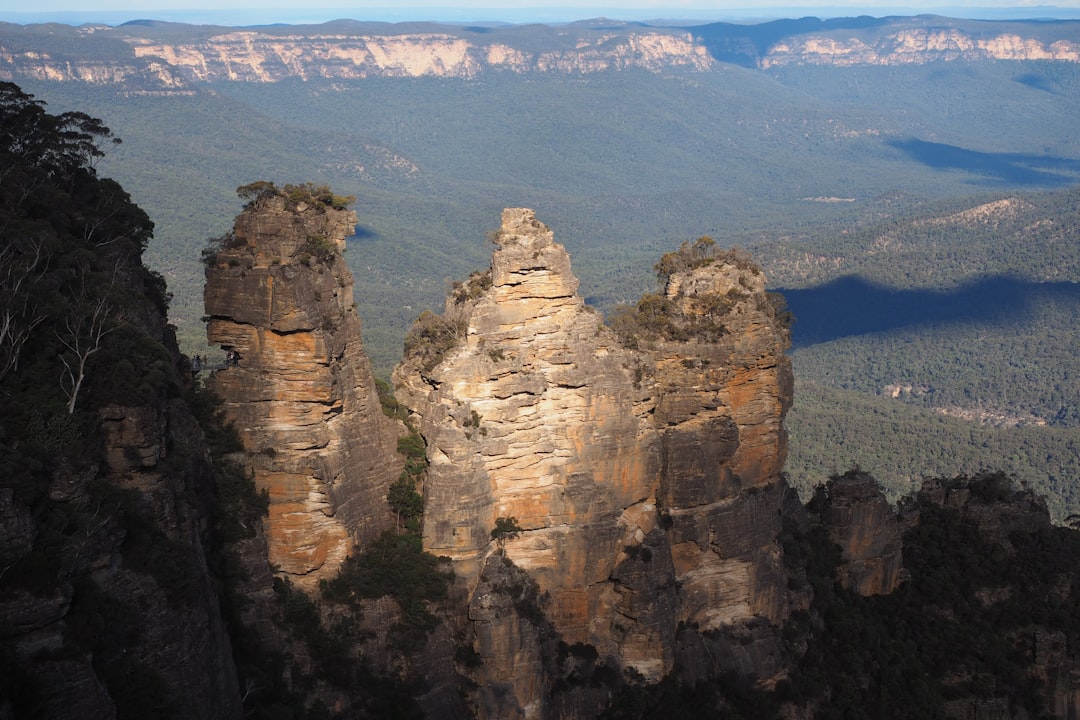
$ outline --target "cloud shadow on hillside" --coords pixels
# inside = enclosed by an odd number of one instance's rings
[[[1052,188],[1068,186],[1080,182],[1080,161],[1068,158],[1022,153],[990,153],[972,150],[953,145],[913,139],[891,140],[887,144],[901,151],[910,158],[930,168],[937,170],[961,170],[980,176],[984,182],[993,184],[1020,185],[1042,188]]]
[[[815,32],[825,32],[839,29],[856,30],[886,25],[891,21],[886,18],[877,18],[865,16],[822,19],[815,17],[804,17],[796,19],[782,19],[749,25],[738,23],[719,22],[702,25],[688,26],[684,28],[701,39],[711,56],[718,61],[735,64],[750,68],[756,68],[761,58],[765,56],[774,45],[783,40],[799,35]]]
[[[1072,302],[1080,315],[1080,283],[1063,282],[1035,283],[1008,276],[989,276],[948,291],[918,290],[900,290],[880,285],[857,276],[844,276],[821,286],[799,289],[780,289],[796,319],[792,332],[794,349],[805,347],[845,337],[896,330],[901,328],[944,323],[1003,323],[1025,319],[1037,305],[1047,301]]]

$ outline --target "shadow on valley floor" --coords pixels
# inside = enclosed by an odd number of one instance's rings
[[[346,240],[359,240],[376,239],[380,237],[378,233],[369,228],[359,224],[354,227],[354,233]]]
[[[949,291],[917,290],[900,290],[876,284],[857,276],[844,276],[821,286],[799,289],[780,289],[796,319],[792,331],[793,347],[797,349],[843,337],[896,330],[900,328],[953,322],[998,324],[1020,322],[1029,318],[1043,303],[1068,303],[1075,315],[1080,316],[1080,282],[1034,283],[1007,276],[986,277]]]
[[[930,168],[938,170],[961,170],[980,176],[985,183],[997,183],[1045,188],[1065,187],[1080,182],[1080,160],[1052,156],[1018,153],[989,153],[971,150],[957,146],[914,139],[888,141],[888,145],[902,151],[910,158]]]

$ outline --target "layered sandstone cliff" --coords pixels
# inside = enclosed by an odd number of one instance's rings
[[[943,25],[938,27],[904,29],[872,38],[831,34],[811,34],[788,39],[771,46],[759,65],[764,68],[795,64],[847,66],[922,64],[935,61],[1046,60],[1080,62],[1080,44],[1074,40],[1061,39],[1048,41],[1011,32],[987,35],[971,33],[959,28]]]
[[[696,42],[686,30],[621,26],[598,31],[573,26],[542,33],[540,43],[513,29],[476,33],[453,27],[429,24],[409,29],[345,22],[317,27],[247,29],[195,28],[187,36],[155,33],[152,28],[72,28],[70,42],[61,48],[35,46],[27,46],[21,34],[8,38],[0,30],[0,80],[27,77],[42,80],[124,85],[161,92],[180,92],[194,83],[228,81],[270,83],[292,78],[307,80],[351,80],[378,77],[412,78],[421,77],[470,78],[490,72],[575,74],[634,69],[656,72],[674,70],[704,71],[716,65],[705,47]],[[82,46],[86,53],[71,52]]]
[[[234,229],[208,263],[205,296],[209,341],[228,350],[231,361],[214,373],[209,385],[221,398],[225,413],[240,434],[257,485],[270,493],[268,526],[269,562],[306,585],[335,571],[355,543],[364,544],[393,523],[385,499],[388,486],[403,468],[395,443],[403,428],[382,413],[375,385],[362,345],[359,321],[352,298],[352,277],[341,255],[355,222],[355,214],[319,199],[303,188],[286,191],[265,190],[240,213]]]
[[[66,28],[54,25],[7,29],[0,25],[0,79],[17,81],[22,78],[101,85],[121,85],[133,92],[184,93],[203,82],[277,82],[288,79],[341,81],[378,77],[408,78],[433,77],[472,79],[491,72],[573,74],[626,70],[703,72],[716,69],[721,61],[762,68],[796,64],[815,64],[844,66],[917,64],[944,61],[1080,61],[1080,41],[1075,23],[1044,24],[979,22],[920,16],[881,19],[869,25],[861,19],[791,21],[786,33],[771,25],[751,26],[720,23],[687,29],[614,22],[584,22],[558,26],[467,28],[432,24],[390,25],[340,21],[319,26],[267,27],[244,29],[152,24]]]
[[[705,70],[713,64],[703,47],[695,45],[688,33],[659,30],[630,33],[608,33],[577,41],[567,48],[562,41],[539,53],[503,42],[491,42],[447,32],[392,34],[328,34],[279,36],[255,31],[236,31],[216,35],[201,42],[186,44],[163,43],[145,39],[132,39],[134,57],[170,68],[173,74],[187,81],[235,81],[276,82],[287,78],[316,79],[358,79],[372,77],[440,77],[471,78],[488,71],[581,73],[635,68],[656,71],[681,67],[693,70]]]
[[[450,557],[469,602],[467,627],[485,669],[477,703],[481,716],[552,717],[551,672],[545,669],[544,637],[591,648],[609,667],[630,669],[655,682],[675,666],[679,626],[720,633],[781,622],[789,610],[778,539],[786,487],[779,475],[787,449],[781,421],[790,401],[791,374],[785,355],[788,334],[765,299],[764,278],[755,266],[718,261],[672,277],[665,312],[693,329],[705,306],[724,317],[705,331],[645,339],[636,348],[628,346],[579,296],[567,253],[530,209],[504,210],[490,271],[475,275],[451,293],[441,318],[425,314],[408,338],[406,360],[393,374],[398,398],[412,409],[427,446],[430,464],[425,487],[424,542],[429,552]],[[764,663],[755,668],[766,676],[777,670]]]

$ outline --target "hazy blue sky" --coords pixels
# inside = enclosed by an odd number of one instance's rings
[[[587,0],[578,3],[567,0],[470,0],[464,3],[447,0],[398,0],[391,5],[385,0],[315,0],[306,3],[299,0],[93,0],[0,0],[0,20],[25,23],[52,20],[71,23],[96,22],[120,23],[132,19],[149,18],[190,22],[219,22],[226,24],[321,21],[344,17],[362,20],[504,20],[512,22],[542,21],[553,22],[604,16],[620,19],[727,19],[814,15],[824,17],[865,14],[874,15],[932,13],[968,17],[1080,17],[1080,0],[1059,0],[1050,8],[1045,0],[858,0]]]

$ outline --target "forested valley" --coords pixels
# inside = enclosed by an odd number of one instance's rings
[[[488,74],[479,79],[381,78],[346,82],[208,83],[177,94],[130,93],[121,87],[33,81],[26,88],[58,111],[76,107],[101,118],[125,141],[97,163],[100,173],[118,178],[156,224],[146,256],[174,293],[170,314],[186,351],[207,353],[202,325],[200,249],[223,232],[238,206],[234,188],[258,180],[325,183],[355,197],[359,223],[346,255],[355,275],[365,342],[378,374],[386,378],[399,358],[406,329],[424,309],[438,309],[450,283],[487,264],[489,226],[504,206],[530,206],[548,220],[570,252],[589,303],[606,313],[656,287],[652,260],[687,240],[709,235],[723,246],[744,246],[758,259],[796,317],[793,351],[799,393],[788,423],[792,434],[789,473],[804,493],[832,473],[858,466],[877,475],[894,498],[911,490],[925,475],[999,468],[1047,493],[1059,521],[1080,507],[1072,489],[1078,460],[1076,333],[1078,251],[1075,183],[1080,179],[1080,67],[1067,62],[950,62],[905,66],[787,66],[766,71],[730,64],[705,73],[610,71],[581,76]]]

